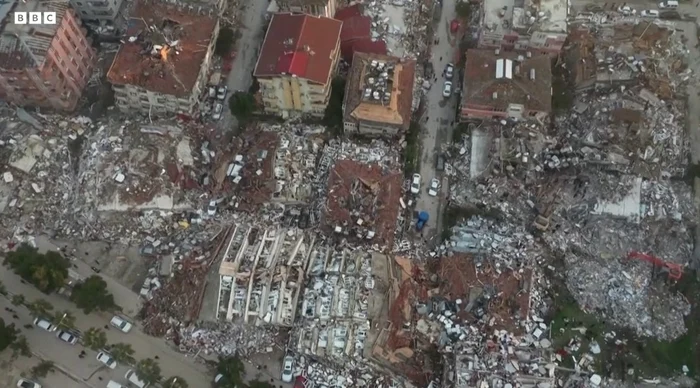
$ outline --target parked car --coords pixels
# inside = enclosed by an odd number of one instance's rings
[[[445,158],[443,154],[438,154],[436,160],[436,170],[439,171],[444,171],[445,167]]]
[[[294,358],[290,355],[288,355],[284,357],[281,378],[282,381],[287,383],[291,383],[293,379],[293,374]]]
[[[451,80],[453,78],[454,72],[454,65],[450,63],[449,62],[446,66],[445,71],[445,77],[447,80]]]
[[[215,86],[210,86],[208,89],[208,97],[212,99],[216,98],[217,94],[217,90]]]
[[[107,353],[103,351],[102,351],[97,354],[96,359],[111,369],[115,369],[117,365],[117,362]]]
[[[28,380],[22,378],[20,379],[19,379],[17,383],[17,387],[24,388],[42,388],[42,386],[38,383]]]
[[[134,370],[130,370],[125,374],[125,378],[132,384],[138,387],[139,388],[146,388],[149,384],[139,379]]]
[[[652,18],[658,18],[660,14],[661,13],[657,10],[642,10],[640,14],[641,17]]]
[[[115,314],[110,321],[111,325],[117,328],[121,331],[125,333],[127,333],[132,329],[133,325],[122,317],[116,315]]]
[[[223,109],[223,105],[220,103],[216,103],[213,110],[212,117],[214,120],[218,120],[221,119]]]
[[[57,330],[57,326],[53,324],[48,320],[43,318],[35,318],[33,322],[36,326],[50,332],[56,331]]]
[[[632,15],[636,14],[636,10],[631,7],[627,5],[623,5],[625,6],[621,6],[618,8],[618,12],[619,12],[626,16]]]
[[[448,98],[451,96],[452,92],[452,82],[448,81],[445,81],[443,89],[443,97]]]
[[[678,8],[679,4],[680,3],[676,0],[666,0],[659,3],[658,6],[661,9],[674,9]]]
[[[57,333],[57,338],[72,345],[76,344],[78,339],[76,335],[68,331],[62,330]]]
[[[421,179],[421,175],[416,173],[417,174],[413,174],[411,183],[410,192],[414,194],[418,194],[420,191]]]
[[[211,200],[208,205],[207,209],[207,213],[209,216],[213,216],[216,214],[217,210],[217,204],[216,200]]]
[[[431,181],[428,192],[429,195],[434,197],[437,196],[438,192],[439,192],[440,182],[437,178],[433,178]]]
[[[217,99],[222,100],[222,101],[225,100],[227,94],[228,88],[227,86],[219,86],[218,88],[217,95]]]

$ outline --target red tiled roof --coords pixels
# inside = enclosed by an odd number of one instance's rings
[[[386,43],[382,40],[372,41],[370,37],[365,39],[354,40],[341,43],[341,53],[344,60],[349,63],[352,62],[355,53],[367,53],[372,54],[387,55],[387,48]]]
[[[334,19],[344,21],[349,18],[357,16],[363,16],[363,11],[362,4],[355,4],[355,5],[347,7],[337,10],[334,16]]]
[[[371,18],[367,16],[354,16],[343,20],[343,23],[341,33],[341,42],[358,39],[363,39],[371,38]]]
[[[320,84],[326,83],[332,70],[333,59],[332,53],[339,41],[342,25],[341,21],[323,17],[319,17],[301,14],[279,13],[274,14],[270,23],[254,73],[255,77],[267,77],[279,75],[283,73],[292,74]]]

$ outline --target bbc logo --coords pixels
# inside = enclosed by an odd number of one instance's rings
[[[48,24],[52,25],[57,23],[56,16],[56,12],[14,12],[14,20],[15,24]]]

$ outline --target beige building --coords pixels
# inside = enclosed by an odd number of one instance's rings
[[[112,22],[120,15],[120,11],[122,4],[122,0],[71,0],[70,3],[82,20],[106,22]]]
[[[298,14],[280,13],[273,15],[255,68],[254,75],[260,83],[260,90],[265,112],[285,117],[291,114],[302,114],[316,116],[322,116],[328,103],[332,78],[336,73],[340,52],[340,34],[342,22],[329,18]]]
[[[347,80],[343,106],[344,128],[347,133],[355,133],[371,136],[393,136],[408,129],[411,120],[416,61],[383,55],[364,53],[354,53],[352,65]]]
[[[191,117],[198,113],[201,97],[205,92],[207,78],[220,25],[214,15],[193,13],[186,8],[180,8],[176,5],[145,0],[141,0],[135,6],[130,18],[130,27],[126,34],[126,41],[120,48],[107,75],[114,89],[116,104],[120,110],[127,112],[138,112],[154,115],[180,114]]]
[[[335,14],[337,5],[336,4],[336,0],[276,0],[280,12],[290,12],[303,13],[315,16],[320,16],[329,18],[333,18]]]

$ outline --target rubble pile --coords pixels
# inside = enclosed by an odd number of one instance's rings
[[[432,2],[426,2],[415,0],[375,0],[365,4],[368,16],[372,16],[372,36],[373,40],[382,39],[387,43],[388,54],[400,57],[419,57],[428,50],[427,33],[431,18]]]
[[[243,325],[226,322],[204,322],[200,325],[182,325],[169,329],[166,337],[172,339],[181,352],[191,354],[201,353],[213,356],[227,356],[235,354],[243,356],[251,353],[268,352],[272,351],[272,347],[277,343],[278,331],[275,326],[263,326]]]

